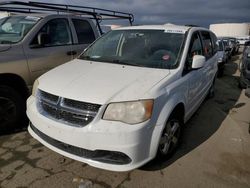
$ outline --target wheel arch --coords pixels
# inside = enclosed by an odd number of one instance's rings
[[[153,158],[156,156],[160,139],[160,137],[164,128],[170,117],[176,114],[177,114],[177,116],[184,124],[185,116],[185,102],[179,98],[179,100],[175,100],[173,99],[166,103],[163,108],[159,116],[157,124],[154,129],[152,136],[151,142],[150,153],[150,157]],[[183,97],[182,99],[184,99]]]
[[[16,90],[20,93],[25,100],[28,98],[29,94],[29,90],[25,82],[22,77],[19,76],[19,75],[8,73],[2,73],[4,74],[0,74],[0,85],[3,85],[14,88]]]

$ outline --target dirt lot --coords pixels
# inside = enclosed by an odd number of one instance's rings
[[[240,55],[233,57],[231,62],[226,65],[226,69],[225,76],[216,80],[216,98],[205,101],[198,111],[187,124],[184,133],[183,143],[176,154],[169,161],[160,164],[155,162],[152,162],[142,168],[130,172],[120,173],[107,171],[94,168],[82,163],[77,162],[57,154],[41,145],[29,135],[26,131],[9,135],[0,136],[0,187],[12,188],[17,187],[44,187],[48,188],[95,187],[147,187],[151,188],[156,187],[230,187],[234,188],[239,187],[250,187],[250,135],[249,131],[250,123],[250,99],[245,97],[244,92],[238,89],[238,79],[237,64],[240,58]]]

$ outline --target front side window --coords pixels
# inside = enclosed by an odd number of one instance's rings
[[[8,16],[10,17],[0,19],[0,44],[9,44],[16,43],[22,40],[33,27],[40,19],[39,17],[27,16]]]
[[[184,43],[184,33],[169,33],[163,30],[115,30],[108,33],[99,39],[89,48],[82,54],[80,58],[93,61],[103,62],[119,64],[125,64],[145,67],[165,69],[172,69],[178,67],[178,60],[181,53],[181,48]]]
[[[195,33],[194,33],[191,39],[188,53],[187,58],[187,63],[186,68],[188,69],[190,68],[192,64],[193,58],[196,55],[203,55],[203,51],[200,37],[199,36],[198,32],[197,32]]]
[[[42,28],[38,33],[31,43],[31,46],[34,46],[39,45],[39,37],[40,39],[42,35],[43,37],[43,44],[41,44],[45,47],[59,46],[64,45],[68,45],[72,44],[71,32],[69,27],[68,20],[63,18],[57,18],[59,19],[54,19],[50,21],[42,27]]]
[[[206,58],[207,59],[211,58],[213,55],[213,50],[212,45],[213,47],[211,39],[209,32],[202,31],[201,33],[202,37],[203,44],[204,50],[204,55]]]
[[[77,35],[78,39],[78,43],[81,44],[90,44],[90,43],[94,42],[95,39],[95,35],[91,26],[89,22],[85,20],[73,19],[72,20],[72,21],[74,25]]]

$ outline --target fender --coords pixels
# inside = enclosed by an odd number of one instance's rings
[[[171,114],[177,106],[177,105],[182,104],[184,107],[184,117],[185,115],[185,106],[186,102],[184,92],[182,93],[177,93],[171,96],[168,96],[168,100],[163,107],[158,118],[157,122],[152,134],[150,148],[150,158],[154,158],[156,156],[160,139],[160,137],[165,126]],[[159,100],[163,100],[165,99],[161,99]],[[182,118],[185,119],[185,117]]]

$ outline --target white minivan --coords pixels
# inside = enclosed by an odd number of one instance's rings
[[[27,101],[27,114],[30,120],[29,132],[33,137],[52,150],[70,158],[83,162],[95,167],[115,171],[128,171],[140,167],[157,156],[160,159],[166,159],[174,152],[178,145],[183,124],[188,120],[207,96],[212,96],[214,91],[214,83],[217,71],[217,51],[216,36],[209,30],[204,28],[172,25],[139,26],[119,28],[109,32],[97,40],[84,51],[77,59],[53,69],[42,76],[35,82],[32,95]]]

